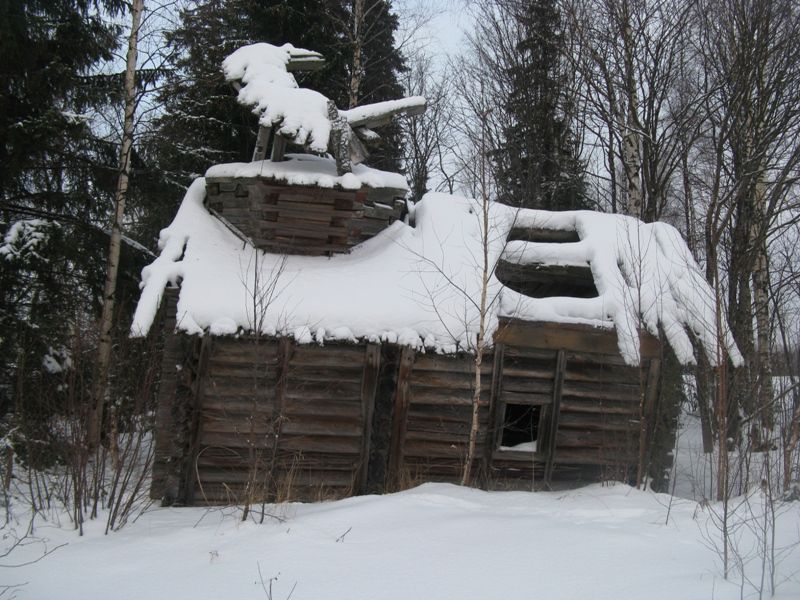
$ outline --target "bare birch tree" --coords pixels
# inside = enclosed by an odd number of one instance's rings
[[[134,131],[134,116],[136,105],[136,68],[139,30],[144,9],[144,0],[133,0],[131,7],[131,29],[129,34],[124,83],[124,119],[118,166],[118,176],[115,197],[115,208],[111,226],[111,232],[103,297],[103,309],[99,325],[100,335],[93,389],[94,409],[90,416],[88,432],[88,444],[93,447],[99,442],[103,419],[103,413],[112,348],[112,333],[117,277],[122,239],[122,227],[127,199]]]

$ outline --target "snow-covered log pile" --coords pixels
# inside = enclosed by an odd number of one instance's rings
[[[192,184],[172,224],[161,232],[159,258],[143,271],[142,295],[131,327],[134,335],[144,335],[151,327],[166,285],[181,284],[177,329],[194,334],[234,334],[253,330],[255,322],[268,335],[290,335],[302,343],[348,340],[386,341],[444,353],[474,349],[480,314],[475,299],[480,297],[482,245],[486,242],[491,265],[502,259],[523,263],[589,265],[599,294],[596,298],[528,298],[504,286],[492,275],[489,285],[488,339],[497,328],[501,316],[538,321],[580,323],[607,328],[616,326],[620,352],[628,364],[639,364],[639,328],[658,334],[659,323],[680,360],[686,364],[695,360],[687,329],[695,334],[713,365],[724,352],[737,364],[742,360],[724,321],[718,335],[714,296],[677,230],[663,223],[645,225],[628,217],[581,211],[559,213],[514,209],[498,204],[491,205],[489,236],[482,235],[478,203],[467,198],[430,193],[414,207],[415,227],[398,222],[346,254],[327,258],[266,254],[243,243],[204,208],[205,182],[200,178]],[[523,227],[578,231],[581,241],[574,243],[507,242],[509,231]]]

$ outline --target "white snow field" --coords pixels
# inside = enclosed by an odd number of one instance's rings
[[[568,492],[489,492],[443,484],[426,484],[412,490],[384,496],[361,496],[340,501],[267,507],[277,518],[267,518],[264,524],[240,521],[238,509],[152,508],[118,532],[103,536],[103,521],[88,522],[83,538],[66,523],[38,522],[34,535],[46,541],[32,543],[2,559],[4,566],[36,559],[47,549],[66,544],[32,565],[0,569],[2,585],[25,584],[14,590],[18,599],[140,600],[145,599],[194,600],[271,598],[300,600],[459,599],[629,599],[668,600],[757,598],[760,575],[754,530],[743,525],[737,529],[736,549],[746,558],[749,583],[734,574],[728,582],[722,578],[720,554],[712,548],[719,545],[719,532],[710,519],[714,507],[674,497],[647,492],[620,485],[595,485]],[[777,514],[778,599],[800,598],[800,551],[797,546],[800,527],[800,502],[784,503]],[[749,516],[758,516],[758,494],[751,497]]]

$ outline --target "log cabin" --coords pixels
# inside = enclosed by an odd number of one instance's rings
[[[161,255],[143,271],[142,293],[131,329],[135,336],[159,329],[165,341],[157,410],[152,498],[183,505],[326,498],[390,491],[427,481],[460,481],[466,460],[474,406],[477,410],[477,443],[471,466],[474,484],[494,489],[556,488],[609,479],[630,481],[645,470],[654,482],[663,481],[672,448],[679,390],[669,389],[669,373],[704,351],[713,365],[723,349],[735,364],[742,360],[726,325],[716,317],[714,296],[678,232],[664,223],[644,224],[630,217],[581,211],[554,213],[443,194],[429,194],[416,203],[407,202],[405,178],[361,165],[375,128],[400,113],[418,113],[425,100],[410,99],[342,112],[314,95],[287,103],[277,82],[296,92],[290,72],[322,60],[315,52],[257,44],[240,50],[226,61],[226,74],[259,117],[260,131],[252,162],[215,166],[191,185],[172,224],[160,234]]]

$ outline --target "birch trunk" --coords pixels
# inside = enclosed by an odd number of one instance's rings
[[[131,31],[128,40],[124,86],[125,106],[122,139],[119,158],[119,172],[115,195],[115,210],[112,222],[106,276],[103,297],[103,306],[100,324],[100,335],[93,391],[94,409],[91,413],[88,431],[88,443],[90,447],[96,446],[99,441],[103,418],[103,409],[106,393],[112,346],[112,329],[116,287],[122,236],[121,229],[127,196],[134,128],[134,115],[136,100],[136,90],[135,75],[137,56],[138,36],[145,0],[133,0],[131,11]]]
[[[352,39],[353,49],[353,59],[350,76],[349,89],[348,108],[353,108],[358,105],[359,93],[363,77],[363,61],[362,57],[365,9],[364,0],[354,0],[353,7]]]
[[[755,244],[755,263],[753,273],[753,297],[757,328],[756,343],[757,387],[757,416],[755,422],[760,424],[765,436],[773,429],[773,396],[772,375],[770,359],[770,348],[771,328],[769,310],[769,275],[766,236],[766,192],[763,171],[756,184],[755,196],[757,218],[753,222],[751,237]],[[762,439],[761,442],[766,443],[768,439]]]
[[[633,33],[630,24],[630,16],[626,4],[623,16],[625,20],[622,29],[625,57],[625,99],[627,104],[626,117],[623,130],[622,150],[627,186],[627,214],[641,219],[643,198],[641,180],[640,133],[640,126],[638,116],[638,98],[634,68],[634,62]]]

